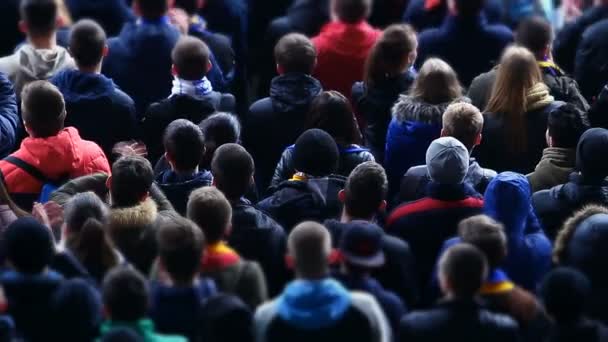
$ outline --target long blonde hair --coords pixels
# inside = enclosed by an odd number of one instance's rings
[[[410,92],[410,96],[422,100],[427,103],[434,104],[439,104],[453,101],[457,98],[462,96],[462,88],[458,80],[458,76],[451,66],[442,60],[437,58],[430,58],[424,62],[414,83]]]
[[[511,46],[506,49],[501,59],[489,102],[485,111],[497,115],[502,115],[505,123],[505,127],[508,138],[506,141],[512,153],[522,152],[526,148],[528,139],[525,116],[527,109],[527,94],[530,89],[542,81],[541,71],[533,54],[527,48]]]

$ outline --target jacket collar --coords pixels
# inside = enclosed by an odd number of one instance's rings
[[[481,195],[470,185],[465,182],[461,184],[455,185],[451,185],[441,184],[431,181],[427,186],[427,196],[435,199],[447,201],[455,201],[462,200],[468,197],[474,197],[481,198]]]
[[[110,218],[111,226],[125,228],[129,227],[134,228],[140,228],[143,226],[153,223],[156,219],[158,212],[157,206],[152,198],[148,198],[143,202],[133,207],[121,208],[113,208],[111,211]]]
[[[448,15],[444,21],[442,25],[441,30],[446,32],[450,32],[462,30],[476,30],[486,25],[487,21],[485,17],[482,15],[471,17],[464,17],[452,15]]]

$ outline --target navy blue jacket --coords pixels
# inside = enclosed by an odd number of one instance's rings
[[[599,94],[608,79],[608,68],[605,63],[608,58],[608,41],[604,38],[608,36],[608,17],[594,24],[585,30],[577,49],[575,61],[575,68],[574,73],[576,81],[580,84],[582,94],[590,101]]]
[[[447,1],[441,1],[438,6],[430,10],[425,9],[425,0],[410,0],[410,1],[403,15],[403,21],[410,24],[415,27],[418,32],[428,28],[440,27],[448,12],[447,5]],[[500,23],[502,17],[503,7],[502,3],[498,0],[486,1],[486,5],[483,12],[489,23]]]
[[[167,170],[158,175],[156,179],[156,182],[178,213],[182,215],[186,215],[187,203],[191,192],[199,188],[211,185],[213,177],[209,171],[203,170],[193,175],[180,175],[171,170]]]
[[[134,103],[132,99],[117,87],[112,80],[100,74],[84,73],[77,70],[65,70],[52,77],[51,82],[57,86],[62,93],[65,99],[67,114],[64,126],[72,126],[77,128],[82,138],[93,141],[100,145],[107,156],[111,156],[111,152],[114,145],[119,142],[138,138],[138,127]]]
[[[18,112],[17,98],[14,91],[12,84],[4,74],[0,73],[0,158],[4,158],[14,151],[16,147],[17,135],[18,129],[21,121]]]
[[[65,3],[74,21],[85,18],[89,18],[98,22],[104,29],[108,36],[115,36],[120,32],[124,23],[134,21],[135,17],[130,9],[124,0],[106,0],[102,1],[96,0],[66,0]]]
[[[457,73],[462,84],[467,87],[476,76],[490,69],[498,62],[505,47],[513,41],[513,34],[508,27],[501,25],[489,25],[485,17],[481,16],[470,18],[464,18],[456,16],[448,16],[439,28],[426,30],[419,34],[418,40],[419,42],[417,64],[418,69],[428,57],[439,57],[451,65]]]

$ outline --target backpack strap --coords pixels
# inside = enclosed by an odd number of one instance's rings
[[[3,159],[5,161],[21,169],[44,184],[47,183],[51,183],[52,181],[38,169],[30,164],[17,157],[11,155]]]

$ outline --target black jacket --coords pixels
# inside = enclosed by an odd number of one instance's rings
[[[229,94],[223,94],[215,91],[201,98],[195,98],[189,95],[175,95],[153,104],[148,109],[142,121],[144,141],[148,150],[148,158],[154,163],[159,159],[164,152],[162,142],[165,129],[172,122],[178,119],[186,119],[198,125],[203,120],[217,111],[233,112],[235,109],[235,100],[233,96]]]
[[[99,23],[110,37],[119,34],[122,27],[125,22],[135,21],[135,17],[130,9],[127,5],[124,0],[106,0],[102,1],[94,0],[66,0],[65,3],[74,21],[86,18],[93,19]]]
[[[519,341],[519,329],[517,323],[508,316],[492,313],[481,308],[478,304],[471,300],[450,300],[441,302],[431,310],[411,313],[403,318],[400,325],[400,341],[407,342],[423,341],[428,342],[452,341],[483,342],[490,341],[503,342],[514,342]]]
[[[249,108],[249,114],[243,120],[243,131],[242,140],[245,147],[251,154],[256,163],[255,179],[259,192],[262,193],[268,188],[276,166],[285,148],[295,143],[300,134],[304,132],[307,116],[311,102],[322,90],[320,82],[308,75],[296,73],[289,73],[274,78],[271,85],[269,97],[257,101]]]
[[[418,32],[428,28],[432,28],[440,26],[448,13],[447,1],[440,1],[440,4],[434,8],[430,10],[425,9],[425,5],[426,1],[422,0],[410,0],[403,16],[403,21],[409,23],[416,28]],[[484,9],[484,15],[490,23],[497,23],[501,21],[503,9],[501,3],[496,0],[488,1]]]
[[[593,104],[588,113],[589,119],[592,127],[597,127],[608,128],[608,85],[606,85],[598,96],[596,100]]]
[[[547,147],[546,140],[547,120],[549,114],[560,102],[554,102],[545,107],[525,113],[525,117],[527,129],[527,146],[525,151],[514,157],[506,144],[509,140],[503,119],[500,114],[490,113],[484,114],[483,139],[480,146],[475,149],[474,154],[482,165],[498,172],[511,171],[527,174],[532,172],[542,157],[543,150]]]
[[[282,290],[288,279],[288,273],[284,259],[286,254],[286,235],[283,227],[269,216],[257,209],[247,199],[241,199],[237,202],[232,204],[232,230],[228,240],[229,244],[245,259],[255,261],[259,263],[264,271],[270,296],[275,296]]]
[[[360,164],[369,161],[374,161],[374,157],[368,150],[357,145],[351,145],[347,147],[340,147],[340,156],[338,169],[336,174],[341,176],[348,177],[354,168]],[[274,173],[271,183],[271,189],[274,188],[284,181],[290,179],[296,171],[294,167],[293,156],[294,146],[292,145],[284,151]]]
[[[18,23],[20,18],[19,9],[20,0],[5,0],[0,2],[0,30],[3,34],[3,39],[0,40],[0,55],[4,56],[12,54],[16,46],[24,40],[24,35],[20,32]]]
[[[112,149],[116,143],[138,138],[138,126],[135,109],[135,105],[132,99],[115,85],[112,80],[100,74],[84,73],[77,70],[65,70],[52,77],[51,82],[57,86],[64,96],[67,114],[64,126],[72,126],[77,128],[82,138],[98,143],[107,156],[111,156]]]
[[[572,326],[566,326],[562,327],[558,326],[553,327],[547,337],[546,342],[567,342],[571,341],[584,342],[604,342],[608,341],[608,328],[604,325],[598,322],[589,320],[584,320]]]
[[[310,221],[322,222],[328,219],[337,218],[341,213],[342,205],[338,198],[338,192],[343,189],[346,180],[343,176],[332,175],[332,176],[321,178],[314,178],[302,181],[298,180],[289,180],[282,183],[278,186],[275,193],[258,203],[258,208],[270,215],[289,232],[298,224],[304,221]]]
[[[158,175],[156,179],[156,183],[163,192],[176,211],[181,215],[186,215],[187,207],[187,203],[191,192],[199,188],[211,185],[213,178],[210,172],[206,170],[203,170],[193,175],[181,175],[171,170],[167,170]]]
[[[575,69],[574,74],[577,81],[581,86],[581,90],[584,96],[590,101],[599,94],[608,79],[608,65],[606,61],[608,60],[608,41],[604,38],[608,36],[608,18],[594,24],[585,30],[580,43],[577,49],[575,61]]]
[[[367,124],[364,133],[366,144],[369,147],[377,162],[382,163],[384,159],[386,138],[388,127],[392,117],[391,112],[392,107],[399,97],[400,94],[405,94],[410,88],[415,78],[415,74],[411,70],[394,78],[390,78],[381,83],[368,88],[364,82],[358,82],[353,85],[352,90],[352,100],[355,108],[360,117],[365,118]]]

